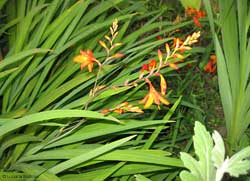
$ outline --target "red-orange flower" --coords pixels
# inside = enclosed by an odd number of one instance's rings
[[[197,18],[205,18],[206,17],[206,13],[203,11],[197,11],[196,14]]]
[[[193,8],[188,8],[185,10],[185,14],[190,17],[192,17],[195,25],[197,26],[201,26],[199,19],[199,18],[203,18],[207,15],[206,14],[204,11],[200,11]]]
[[[150,60],[149,64],[148,64],[150,69],[154,69],[155,68],[157,63],[156,60]]]
[[[156,38],[158,39],[156,40],[162,40],[163,39],[162,36],[158,35]]]
[[[99,67],[101,65],[99,61],[95,59],[92,51],[90,50],[85,51],[81,50],[80,49],[80,53],[81,55],[76,56],[73,61],[79,63],[81,63],[81,70],[87,66],[88,66],[88,71],[91,72],[92,72],[93,68],[93,64],[94,62],[98,63]]]
[[[195,16],[198,18],[204,18],[206,15],[207,14],[203,11],[198,10],[193,8],[188,8],[185,10],[185,14],[190,17]]]
[[[143,64],[141,69],[142,73],[144,71],[149,71],[149,65],[147,64]]]
[[[168,100],[164,98],[161,94],[157,92],[155,88],[153,86],[151,82],[147,79],[146,80],[147,84],[148,82],[149,88],[149,92],[143,99],[139,101],[139,104],[144,104],[145,102],[144,108],[146,109],[148,108],[154,103],[158,105],[158,107],[160,106],[160,102],[161,102],[166,105],[169,105],[170,104]]]
[[[147,64],[143,64],[141,68],[141,72],[139,76],[139,80],[140,79],[144,76],[144,71],[153,71],[155,68],[157,64],[156,60],[149,60],[151,61]]]
[[[201,24],[197,17],[195,16],[192,17],[195,25],[199,27],[201,26]]]
[[[191,16],[195,15],[196,11],[196,9],[192,8],[191,9],[190,7],[186,9],[185,12],[186,15]]]
[[[216,56],[215,55],[211,55],[210,58],[209,62],[206,64],[205,68],[205,72],[210,73],[214,73],[215,72],[217,67],[216,62]]]

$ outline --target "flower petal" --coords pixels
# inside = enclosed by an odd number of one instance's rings
[[[183,60],[184,58],[184,56],[178,53],[175,53],[173,56],[173,58],[177,58]]]
[[[81,70],[83,70],[87,64],[81,64],[80,69]]]
[[[74,57],[73,61],[78,63],[82,63],[86,61],[86,58],[84,56],[80,55],[79,55],[75,57]]]
[[[158,57],[161,62],[163,58],[162,53],[160,49],[158,49]]]
[[[105,42],[101,40],[99,40],[99,44],[105,49],[108,50],[108,48]]]
[[[144,104],[147,100],[149,96],[149,94],[148,94],[141,100],[137,102],[140,104]]]
[[[168,58],[170,55],[170,48],[168,43],[166,43],[165,46],[166,51],[167,55]]]
[[[169,63],[168,65],[172,68],[176,70],[180,69],[179,68],[175,63]]]
[[[112,54],[112,58],[120,58],[124,56],[125,55],[121,53],[117,53],[113,55]]]
[[[160,105],[160,95],[155,89],[153,92],[154,98],[153,96],[154,100],[154,103],[158,105]]]
[[[150,68],[153,69],[155,68],[157,63],[156,60],[151,60],[148,65],[149,65]]]
[[[153,94],[149,93],[148,98],[144,106],[145,109],[149,108],[152,104],[154,100],[154,98]]]
[[[167,105],[171,104],[170,103],[169,101],[162,96],[159,96],[160,101],[164,104]]]
[[[166,94],[167,86],[167,84],[165,79],[160,73],[160,84],[161,90],[161,94],[164,95]]]
[[[92,72],[93,68],[93,63],[92,62],[88,64],[88,71],[91,72]]]
[[[194,16],[192,17],[195,25],[199,27],[201,26],[201,24],[196,16]]]

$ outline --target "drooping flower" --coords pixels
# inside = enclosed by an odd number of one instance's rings
[[[148,82],[149,88],[149,92],[143,99],[139,101],[139,104],[144,104],[145,102],[144,108],[146,109],[148,108],[154,103],[158,105],[158,109],[159,107],[161,102],[166,105],[169,105],[170,104],[168,100],[164,98],[161,94],[157,92],[155,88],[153,86],[151,82],[147,79],[146,80],[147,84]]]
[[[80,70],[81,68],[81,70],[84,69],[87,65],[88,67],[88,71],[91,72],[92,72],[93,68],[93,65],[95,61],[99,66],[101,65],[99,61],[95,59],[92,51],[88,49],[87,51],[80,50],[80,54],[82,54],[77,56],[73,59],[73,61],[81,64]]]
[[[216,62],[216,56],[215,55],[211,55],[210,58],[209,62],[206,64],[205,68],[205,72],[210,73],[214,73],[215,72],[217,67]]]

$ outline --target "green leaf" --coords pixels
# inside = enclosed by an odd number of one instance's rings
[[[183,166],[180,160],[175,158],[167,157],[168,153],[160,150],[116,150],[109,153],[99,156],[94,159],[96,161],[123,161],[130,162],[147,163],[161,165],[177,167],[181,167]],[[61,150],[44,151],[34,155],[31,155],[27,154],[20,159],[19,162],[37,161],[40,160],[52,160],[71,159],[84,153],[87,153],[94,150],[92,149],[65,149]]]
[[[46,53],[52,50],[47,49],[43,49],[37,48],[35,49],[34,49],[23,51],[19,53],[15,54],[4,59],[0,62],[0,70],[1,70],[6,67],[15,63],[17,63],[23,59],[29,56],[36,54],[42,53]]]
[[[38,113],[33,113],[35,114],[28,115],[22,118],[10,120],[4,124],[0,127],[0,136],[2,136],[9,132],[19,128],[26,125],[30,124],[44,121],[49,120],[63,118],[76,117],[80,117],[91,118],[108,120],[112,121],[119,122],[116,118],[109,116],[105,116],[102,114],[97,112],[81,110],[53,110],[51,111],[46,111]]]
[[[89,139],[106,135],[123,132],[134,129],[148,127],[156,125],[160,125],[168,122],[170,121],[160,121],[156,120],[150,121],[141,121],[125,120],[121,120],[125,123],[123,124],[118,125],[107,123],[98,123],[90,125],[88,125],[78,131],[78,132],[60,140],[50,144],[51,145],[46,146],[46,148],[50,148],[59,146]]]
[[[1,0],[0,3],[0,11],[4,5],[5,4],[7,0]]]
[[[211,157],[211,153],[213,146],[213,142],[211,136],[204,126],[199,122],[195,122],[195,126],[194,130],[195,134],[193,137],[194,145],[195,152],[197,156],[198,156],[201,163],[200,165],[202,177],[205,180],[213,180],[214,173],[214,169],[212,163]]]
[[[198,10],[200,9],[201,4],[201,0],[180,0],[185,9],[190,8],[194,8]]]
[[[202,172],[201,174],[199,163],[193,158],[188,154],[183,152],[181,152],[180,155],[181,155],[181,159],[183,162],[185,167],[189,169],[190,171],[191,172],[184,171],[183,170],[180,174],[181,179],[184,181],[189,181],[191,177],[193,181],[199,181],[202,177]]]
[[[242,174],[247,174],[250,169],[250,159],[249,161],[250,153],[250,146],[248,146],[237,153],[230,158],[228,162],[228,166],[226,170],[231,176],[233,176],[237,177]]]
[[[14,137],[9,139],[2,143],[1,147],[0,148],[0,157],[1,157],[5,150],[11,146],[17,144],[29,142],[33,142],[42,141],[42,139],[38,137],[29,135],[15,135]]]
[[[144,146],[144,149],[149,149],[160,133],[164,128],[164,125],[161,125],[157,127],[157,128],[147,141]],[[180,103],[182,98],[182,97],[181,95],[170,109],[166,115],[164,116],[163,120],[167,120],[171,118],[171,117],[174,113],[174,112]]]
[[[134,138],[136,136],[134,135],[119,140],[100,147],[91,151],[75,157],[71,159],[61,163],[50,169],[48,170],[52,173],[57,174],[61,172],[79,164],[85,162],[94,158],[98,156],[116,148],[117,147],[118,147],[124,143]]]
[[[102,181],[106,179],[110,176],[115,172],[121,168],[127,163],[125,162],[121,162],[119,163],[114,166],[110,168],[105,169],[104,168],[103,173],[99,174],[92,180],[94,181]]]
[[[17,68],[12,68],[8,70],[1,72],[0,73],[0,79],[2,79],[9,75],[10,74],[16,71],[18,68],[16,67]]]
[[[222,165],[223,162],[225,157],[225,148],[223,140],[219,133],[216,131],[215,130],[212,136],[215,144],[215,145],[212,151],[212,159],[214,163],[214,164],[217,168]]]
[[[49,181],[51,180],[56,181],[60,181],[60,179],[55,175],[47,171],[48,170],[44,168],[35,164],[27,164],[23,163],[19,163],[15,165],[14,166],[15,169],[23,172],[29,175],[33,176],[34,179],[33,180],[45,181]]]
[[[135,180],[138,181],[151,181],[151,180],[144,176],[140,174],[136,174],[138,175],[135,175]]]
[[[171,167],[169,167],[152,164],[133,163],[127,163],[113,174],[112,177],[118,177],[126,175],[131,175],[135,174],[146,173],[161,172],[170,171],[169,169],[173,168]],[[85,180],[89,180],[95,177],[100,174],[102,174],[103,170],[97,169],[99,170],[96,170],[88,172],[75,174],[68,174],[61,177],[62,180],[65,181],[74,181]]]
[[[181,158],[184,163],[185,167],[186,167],[190,170],[190,174],[186,173],[182,174],[182,180],[188,180],[185,176],[189,175],[188,178],[190,177],[191,178],[195,177],[197,181],[198,180],[204,180],[211,181],[215,180],[215,170],[212,161],[212,154],[213,142],[211,136],[204,126],[199,122],[197,121],[196,120],[195,124],[193,140],[194,144],[195,152],[199,159],[199,161],[194,160],[192,157],[185,153],[181,153]]]
[[[215,144],[213,148],[213,145],[211,135],[207,132],[204,126],[200,122],[195,122],[195,135],[193,136],[195,152],[198,157],[199,157],[199,161],[197,161],[187,153],[181,153],[181,159],[183,162],[185,167],[189,169],[191,172],[183,171],[180,174],[181,179],[185,181],[197,180],[197,181],[201,180],[214,181],[220,181],[223,177],[226,172],[231,176],[237,177],[242,174],[247,174],[250,169],[250,159],[249,161],[250,153],[250,146],[245,148],[231,157],[224,160],[225,154],[225,149],[223,140],[219,133],[216,130],[213,135],[213,139]]]

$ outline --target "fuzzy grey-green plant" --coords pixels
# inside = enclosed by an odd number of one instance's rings
[[[189,171],[182,171],[180,174],[181,179],[184,181],[218,181],[222,180],[224,174],[227,173],[231,176],[236,177],[243,174],[247,174],[250,169],[250,146],[247,147],[238,152],[231,157],[226,156],[224,142],[220,134],[216,131],[211,135],[206,129],[200,122],[196,122],[195,124],[193,140],[194,144],[194,149],[197,156],[199,160],[197,160],[187,153],[181,152],[181,160],[183,161],[184,165]]]

